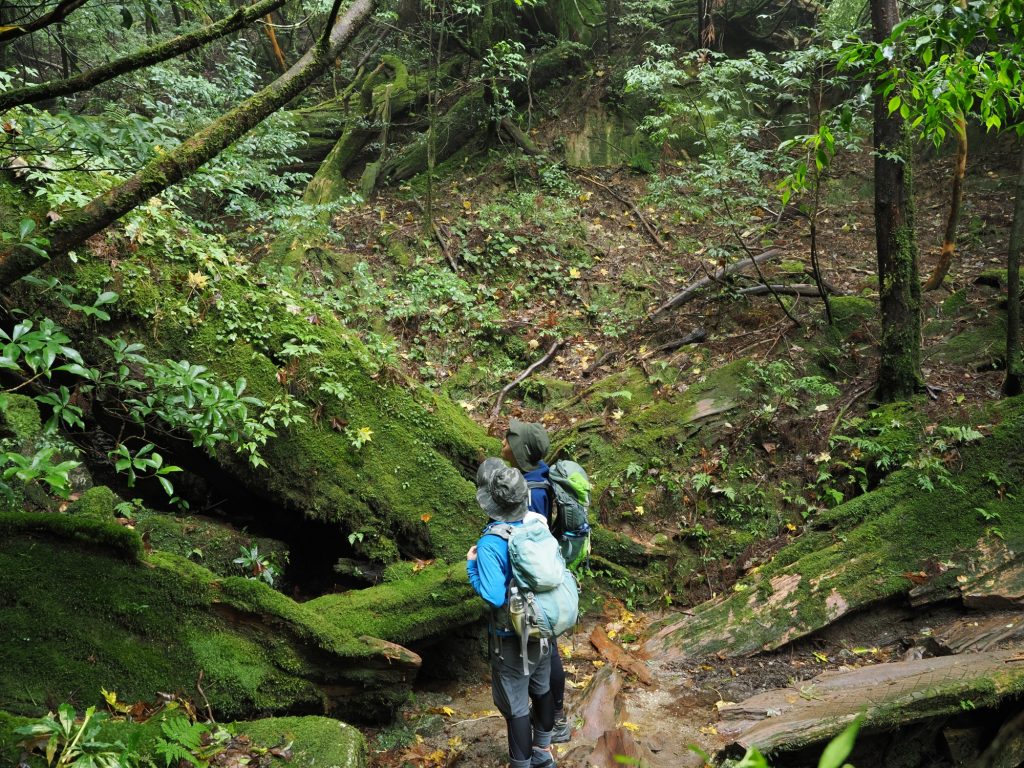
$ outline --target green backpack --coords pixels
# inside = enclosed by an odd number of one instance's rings
[[[561,459],[549,468],[549,482],[529,482],[530,489],[542,487],[550,491],[552,503],[552,532],[559,541],[563,557],[569,568],[576,570],[587,561],[591,550],[591,531],[588,518],[591,484],[584,468],[573,460]]]

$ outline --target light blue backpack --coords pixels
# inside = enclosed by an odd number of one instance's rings
[[[566,567],[558,542],[541,519],[518,526],[496,524],[488,529],[488,533],[499,536],[508,542],[512,577],[506,602],[509,624],[520,639],[524,673],[528,673],[526,646],[530,639],[553,640],[576,624],[578,616],[579,588],[574,574]]]

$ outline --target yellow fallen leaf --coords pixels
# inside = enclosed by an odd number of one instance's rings
[[[423,513],[420,518],[423,523],[427,523],[430,521],[431,517],[430,513]]]
[[[713,725],[708,725],[700,728],[699,730],[702,734],[709,735],[717,735],[718,733],[717,728]]]
[[[539,340],[535,339],[530,339],[526,345],[531,349],[537,349],[540,345]]]
[[[623,721],[617,725],[619,727],[624,728],[634,733],[639,732],[640,728],[637,724],[630,721]]]
[[[602,660],[595,660],[594,659],[593,664],[596,668],[600,668],[604,666],[605,662]]]
[[[441,709],[446,716],[451,717],[454,715],[454,709],[448,706],[443,706]]]
[[[578,279],[581,275],[580,270],[574,267],[569,268],[569,275],[571,279]]]
[[[787,531],[788,530],[792,532],[793,532],[797,530],[797,526],[790,522],[786,524]]]
[[[720,700],[715,703],[716,710],[717,708],[720,712],[724,707],[730,706],[734,706],[735,702]]]

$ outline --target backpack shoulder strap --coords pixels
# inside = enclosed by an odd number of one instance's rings
[[[527,481],[527,486],[530,491],[535,489],[542,488],[546,490],[551,490],[552,486],[551,482],[547,480],[542,480],[538,481]]]
[[[499,537],[506,541],[509,541],[513,532],[513,526],[506,524],[501,524],[499,525],[494,525],[488,528],[485,535],[494,535]]]

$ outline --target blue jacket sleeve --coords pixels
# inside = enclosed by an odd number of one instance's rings
[[[506,571],[507,545],[499,536],[484,536],[477,542],[477,561],[469,561],[467,568],[470,583],[479,596],[494,608],[500,608],[505,605],[507,588],[511,572]]]

